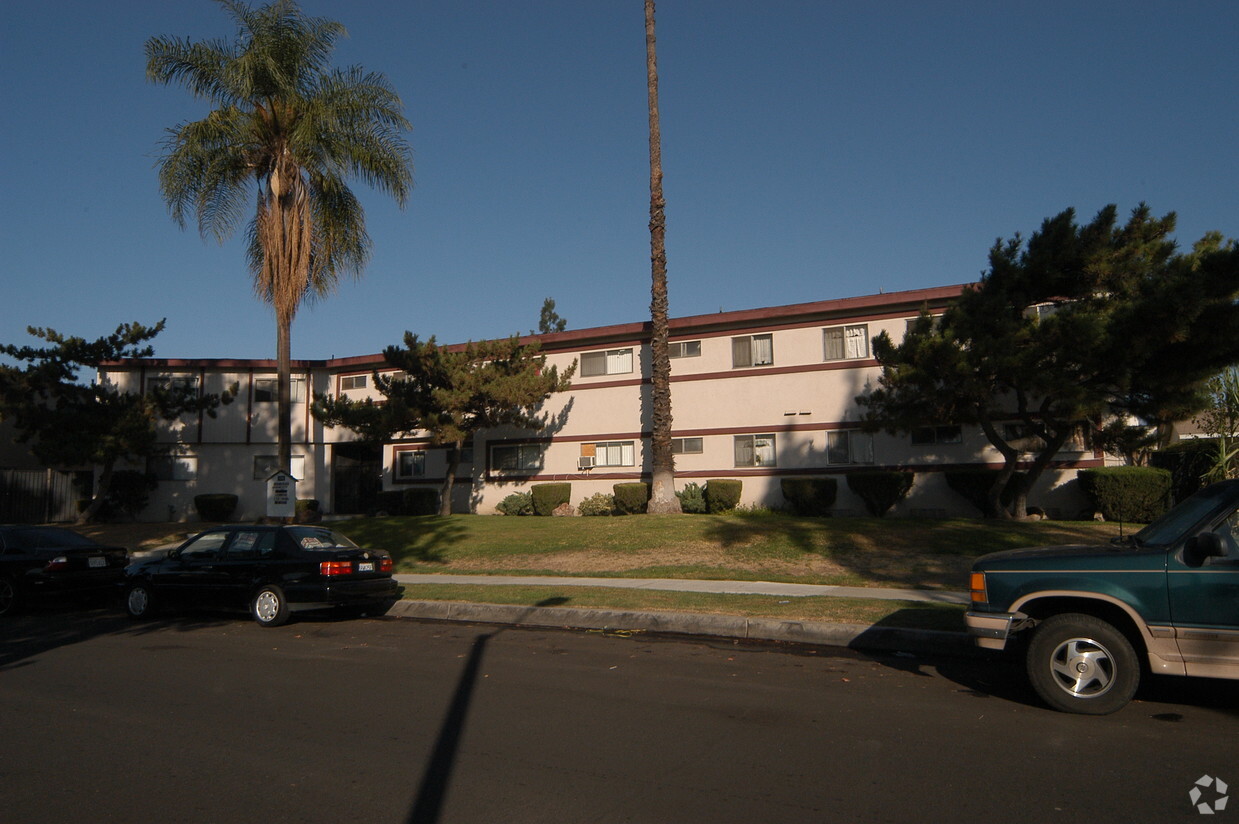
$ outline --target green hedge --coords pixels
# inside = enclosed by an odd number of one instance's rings
[[[426,487],[412,487],[402,490],[402,509],[401,514],[413,516],[434,515],[439,513],[440,494],[438,488]]]
[[[730,479],[712,479],[707,482],[705,489],[705,499],[708,512],[712,514],[734,510],[739,503],[742,489],[742,481]]]
[[[134,518],[147,507],[149,500],[149,493],[157,487],[157,480],[155,474],[134,470],[118,470],[113,473],[110,486],[99,514],[100,520],[108,520],[121,514]]]
[[[791,505],[793,510],[797,515],[818,517],[828,516],[837,498],[838,481],[834,478],[784,478],[779,482],[783,496]]]
[[[534,514],[532,494],[518,492],[505,497],[496,507],[499,512],[506,516],[529,516]]]
[[[609,516],[615,513],[615,497],[606,493],[599,492],[583,500],[579,505],[578,510],[582,516]]]
[[[295,519],[297,523],[316,523],[320,521],[322,517],[320,509],[320,502],[315,499],[297,499],[295,503]]]
[[[375,500],[375,507],[376,511],[392,516],[398,516],[403,514],[403,490],[385,490],[378,493]]]
[[[551,516],[555,509],[561,505],[570,501],[571,493],[571,483],[546,483],[544,484],[536,484],[531,487],[533,509],[535,515],[544,516]]]
[[[636,514],[642,514],[646,512],[650,493],[649,485],[641,482],[633,482],[631,483],[617,483],[613,487],[615,510],[619,515]]]
[[[1170,507],[1173,477],[1170,471],[1151,467],[1110,467],[1080,471],[1078,477],[1081,487],[1093,502],[1094,508],[1108,520],[1126,522],[1148,523],[1163,514]]]
[[[1150,467],[1168,470],[1172,476],[1172,490],[1173,500],[1177,502],[1183,500],[1204,486],[1203,476],[1213,467],[1218,455],[1219,448],[1217,440],[1213,438],[1196,438],[1178,442],[1165,449],[1153,453],[1150,457]]]
[[[849,489],[862,499],[868,512],[875,517],[884,517],[894,506],[905,498],[911,489],[915,476],[912,471],[880,470],[872,470],[852,473],[847,475],[847,482]]]
[[[217,494],[202,494],[194,496],[194,503],[200,517],[203,521],[218,522],[223,522],[231,520],[238,504],[239,498],[236,494],[221,493]]]

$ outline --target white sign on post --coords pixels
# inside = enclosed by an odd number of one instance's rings
[[[281,470],[270,476],[266,482],[266,496],[267,500],[266,511],[267,516],[273,518],[291,518],[295,516],[297,479],[290,474]]]

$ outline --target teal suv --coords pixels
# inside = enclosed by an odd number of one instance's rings
[[[1000,552],[980,557],[971,572],[971,607],[966,616],[967,629],[981,648],[1002,650],[1021,640],[1028,676],[1038,695],[1053,708],[1074,713],[1107,714],[1123,708],[1134,696],[1143,672],[1239,679],[1239,481],[1225,481],[1201,490],[1137,533],[1100,546],[1063,546]]]

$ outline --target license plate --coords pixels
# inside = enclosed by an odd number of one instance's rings
[[[101,568],[106,566],[106,559],[103,557],[90,557],[88,560],[88,564],[90,568]]]
[[[375,571],[375,564],[372,562],[359,562],[358,565],[358,572],[371,572]]]

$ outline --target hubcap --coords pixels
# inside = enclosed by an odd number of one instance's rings
[[[280,602],[278,597],[273,593],[269,591],[264,591],[258,595],[255,604],[255,609],[258,619],[264,622],[269,622],[275,618],[279,610]]]
[[[1105,694],[1113,685],[1115,674],[1115,663],[1109,651],[1094,639],[1074,638],[1063,642],[1055,649],[1050,661],[1050,667],[1055,683],[1064,691],[1075,698],[1093,698]]]
[[[136,615],[143,615],[147,610],[149,603],[149,595],[145,589],[141,587],[136,587],[131,589],[128,595],[128,607],[131,614]]]

